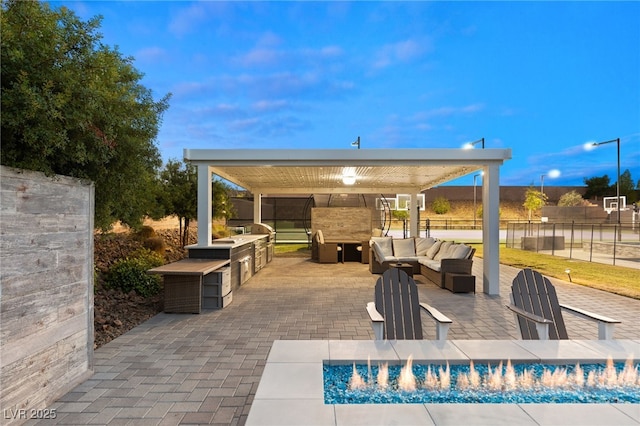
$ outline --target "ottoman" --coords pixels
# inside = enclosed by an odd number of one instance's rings
[[[445,288],[449,290],[454,293],[472,292],[475,293],[475,276],[473,275],[454,273],[445,273]]]

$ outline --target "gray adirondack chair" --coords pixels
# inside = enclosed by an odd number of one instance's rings
[[[548,279],[538,272],[528,268],[520,271],[512,283],[511,304],[507,306],[515,315],[523,340],[556,340],[569,338],[562,314],[565,311],[582,318],[598,323],[598,339],[603,340],[613,339],[614,325],[621,322],[620,321],[593,313],[577,308],[559,303],[555,288]]]
[[[425,311],[436,322],[436,340],[446,340],[448,330],[453,321],[426,303],[420,303],[418,299],[418,291],[415,281],[405,271],[392,267],[383,273],[376,283],[375,288],[375,302],[368,303],[366,308],[371,320],[374,333],[376,340],[384,340],[423,339],[423,334],[421,318],[421,310]]]

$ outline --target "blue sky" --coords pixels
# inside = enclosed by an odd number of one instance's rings
[[[539,185],[543,173],[545,185],[582,185],[585,178],[608,174],[613,184],[617,179],[617,152],[615,142],[587,152],[583,147],[586,142],[621,138],[621,170],[630,169],[634,182],[640,181],[640,2],[306,2],[66,1],[50,3],[54,6],[66,5],[84,20],[96,15],[104,16],[101,31],[106,45],[117,46],[123,55],[135,57],[135,67],[146,75],[142,81],[159,98],[170,91],[173,95],[157,141],[164,159],[182,159],[183,148],[351,148],[351,143],[360,135],[362,148],[456,148],[483,137],[487,148],[512,148],[513,157],[501,169],[501,185]],[[457,180],[455,184],[472,185],[472,175]],[[558,178],[549,177],[553,169],[561,172]]]

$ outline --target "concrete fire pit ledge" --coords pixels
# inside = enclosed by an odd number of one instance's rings
[[[636,363],[640,354],[640,340],[574,340],[552,341],[490,340],[412,341],[278,340],[273,342],[246,424],[247,426],[266,425],[386,425],[390,424],[453,425],[467,424],[482,425],[551,425],[571,419],[571,424],[590,425],[614,424],[619,425],[640,425],[640,405],[634,404],[350,404],[331,405],[324,403],[323,386],[323,363],[336,364],[366,363],[369,357],[372,362],[404,363],[411,354],[415,363],[454,364],[468,364],[470,360],[496,365],[501,361],[563,364],[604,362],[610,357],[617,362],[624,362],[631,356]]]

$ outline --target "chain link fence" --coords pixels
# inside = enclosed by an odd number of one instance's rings
[[[640,267],[640,224],[633,222],[616,224],[600,223],[596,224],[592,223],[558,222],[551,223],[543,222],[527,221],[523,222],[512,222],[507,225],[506,247],[544,253],[573,259],[586,260],[591,262],[608,263],[615,265],[636,267]]]

